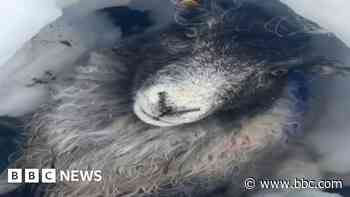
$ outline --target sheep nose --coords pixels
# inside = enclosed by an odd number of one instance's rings
[[[158,88],[158,90],[152,89],[154,90],[143,91],[139,93],[136,97],[134,107],[134,111],[137,116],[142,120],[147,123],[159,126],[172,126],[188,122],[192,122],[192,119],[196,119],[200,110],[199,106],[187,105],[183,98],[184,95],[175,91],[167,91],[162,88]],[[192,100],[192,98],[187,98],[187,100]]]

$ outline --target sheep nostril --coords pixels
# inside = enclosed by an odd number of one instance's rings
[[[168,96],[168,93],[164,91],[158,93],[159,101],[160,104],[165,104],[166,101]]]
[[[167,92],[163,91],[164,92],[160,92],[158,93],[159,101],[159,110],[160,114],[159,117],[162,117],[168,114],[172,113],[173,109],[172,107],[167,104],[167,96],[168,96]]]

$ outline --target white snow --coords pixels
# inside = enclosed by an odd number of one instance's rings
[[[96,45],[105,46],[105,47],[119,39],[120,33],[119,28],[114,27],[104,16],[90,15],[82,18],[73,19],[68,16],[62,17],[51,25],[46,27],[34,38],[28,42],[17,52],[15,56],[5,63],[1,69],[0,77],[0,115],[18,116],[31,111],[46,100],[47,90],[45,85],[34,84],[34,78],[47,80],[51,77],[47,73],[47,71],[55,75],[68,68],[85,52]]]
[[[50,0],[32,0],[28,1],[12,0],[0,7],[1,14],[0,23],[3,27],[0,33],[0,38],[4,41],[0,48],[0,115],[19,116],[32,111],[38,106],[46,100],[47,90],[45,85],[36,85],[32,87],[34,78],[45,79],[47,71],[56,74],[67,68],[85,52],[91,48],[97,45],[105,47],[117,41],[120,36],[119,28],[115,27],[103,16],[91,14],[91,12],[78,12],[86,6],[86,10],[91,8],[89,1],[65,0],[59,0],[57,3]],[[108,5],[120,5],[123,3],[128,3],[128,0],[116,0],[114,1],[108,1]],[[102,7],[107,1],[100,1],[94,5],[96,9]],[[14,19],[9,21],[4,19],[6,15]],[[67,40],[72,46],[67,46]],[[63,10],[60,8],[71,6]],[[46,25],[52,23],[51,26]]]
[[[321,112],[317,113],[320,114],[318,121],[313,127],[309,135],[306,140],[306,143],[313,147],[318,153],[321,159],[319,160],[320,168],[331,173],[346,174],[350,174],[350,159],[349,155],[350,141],[350,125],[349,121],[350,113],[350,76],[346,77],[339,77],[334,80],[322,80],[313,87],[314,103],[318,105],[316,108]]]
[[[350,46],[350,30],[349,21],[350,14],[349,9],[350,5],[350,1],[346,0],[280,0],[287,4],[292,8],[298,13],[303,16],[316,22],[323,27],[332,32],[336,33],[339,38],[340,38]]]
[[[0,66],[5,62],[27,41],[36,34],[37,34],[42,27],[58,18],[61,14],[61,10],[56,6],[54,0],[28,0],[24,1],[8,0],[10,1],[1,2],[0,7],[0,24],[1,28],[0,35],[1,42],[0,53]]]
[[[85,0],[83,1],[75,0],[30,0],[26,1],[16,0],[12,0],[0,7],[0,25],[3,27],[0,33],[0,38],[4,41],[0,47],[0,115],[19,116],[32,111],[47,99],[47,90],[46,85],[36,85],[32,87],[33,83],[33,79],[44,79],[48,77],[44,73],[48,71],[55,74],[59,73],[63,70],[70,67],[72,63],[88,50],[94,47],[106,47],[118,40],[120,34],[119,29],[111,24],[106,17],[91,14],[93,11],[107,7],[128,5],[130,3],[133,8],[140,9],[149,9],[156,10],[152,15],[156,20],[158,24],[164,24],[170,21],[172,16],[172,5],[169,1],[159,0],[140,1],[138,0]],[[66,45],[68,40],[72,47]],[[10,22],[6,17],[13,18]]]

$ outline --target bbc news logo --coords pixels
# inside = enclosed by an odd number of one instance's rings
[[[46,183],[51,184],[49,183],[64,182],[98,182],[102,181],[102,170],[67,170],[45,169],[8,169],[8,183]]]

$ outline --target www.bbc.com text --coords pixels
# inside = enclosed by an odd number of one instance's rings
[[[254,178],[249,178],[245,179],[244,184],[245,189],[250,190],[258,189],[267,190],[300,189],[322,189],[320,190],[327,189],[342,189],[343,187],[343,181],[341,180],[313,180],[302,178],[296,178],[292,180],[283,179],[269,180],[258,180]]]

